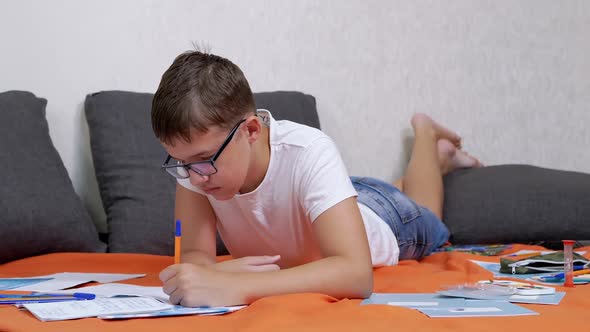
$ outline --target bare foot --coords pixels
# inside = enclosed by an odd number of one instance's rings
[[[482,167],[483,165],[478,159],[457,148],[452,142],[446,139],[440,139],[437,143],[438,149],[440,168],[441,166],[441,173],[444,175],[458,168],[473,168]]]
[[[417,113],[412,116],[411,123],[415,131],[422,130],[431,130],[435,136],[437,140],[443,139],[447,140],[460,150],[461,146],[461,138],[458,134],[451,130],[435,122],[432,118],[427,115],[423,113]]]

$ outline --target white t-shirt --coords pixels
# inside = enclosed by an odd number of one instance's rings
[[[332,140],[320,130],[285,120],[275,121],[267,110],[258,110],[259,115],[269,124],[270,154],[270,162],[264,179],[254,191],[237,195],[227,201],[219,201],[206,194],[217,217],[217,229],[229,252],[235,257],[281,254],[280,267],[292,267],[322,258],[318,243],[313,232],[312,223],[323,212],[347,198],[357,195],[336,146]],[[374,266],[398,264],[399,249],[393,232],[372,210],[362,204],[359,204],[370,244],[372,261]],[[189,179],[180,179],[179,183],[188,189],[206,195],[190,183]]]

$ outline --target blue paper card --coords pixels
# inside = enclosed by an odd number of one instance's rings
[[[465,300],[461,298],[451,298],[432,293],[373,293],[369,298],[361,302],[361,304],[385,304],[395,306],[400,306],[415,309],[429,307],[455,307],[464,305]]]
[[[54,279],[52,278],[0,278],[0,290],[8,290],[20,287],[36,284],[42,282],[48,281]]]
[[[511,303],[510,302],[498,301],[472,300],[474,301],[465,301],[464,306],[432,308],[418,308],[416,309],[430,317],[436,318],[453,317],[483,317],[506,316],[539,315],[538,313],[533,311]]]

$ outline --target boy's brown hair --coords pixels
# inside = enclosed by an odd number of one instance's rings
[[[239,67],[227,59],[196,50],[183,53],[177,57],[163,75],[158,88],[153,98],[151,115],[153,131],[158,139],[166,144],[170,144],[176,139],[180,138],[190,143],[191,129],[203,133],[207,132],[210,127],[215,126],[228,129],[233,126],[249,112],[255,112],[255,102],[248,82]]]

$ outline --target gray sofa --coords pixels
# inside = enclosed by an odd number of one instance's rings
[[[67,251],[86,252],[127,252],[169,255],[173,254],[173,210],[174,180],[159,169],[166,154],[151,132],[150,113],[152,94],[118,91],[105,91],[86,95],[85,112],[90,132],[90,143],[100,193],[107,218],[108,234],[98,234],[95,224],[77,196],[59,155],[51,141],[45,117],[46,100],[24,91],[0,92],[0,234],[5,248],[0,252],[0,263],[42,254]],[[566,238],[590,240],[590,175],[523,165],[500,165],[473,170],[456,171],[445,178],[445,222],[451,231],[453,243],[527,243],[543,241],[556,241]],[[279,91],[254,94],[257,106],[270,110],[276,119],[288,119],[321,128],[314,97],[300,92]],[[222,243],[218,241],[218,254],[226,253]]]

